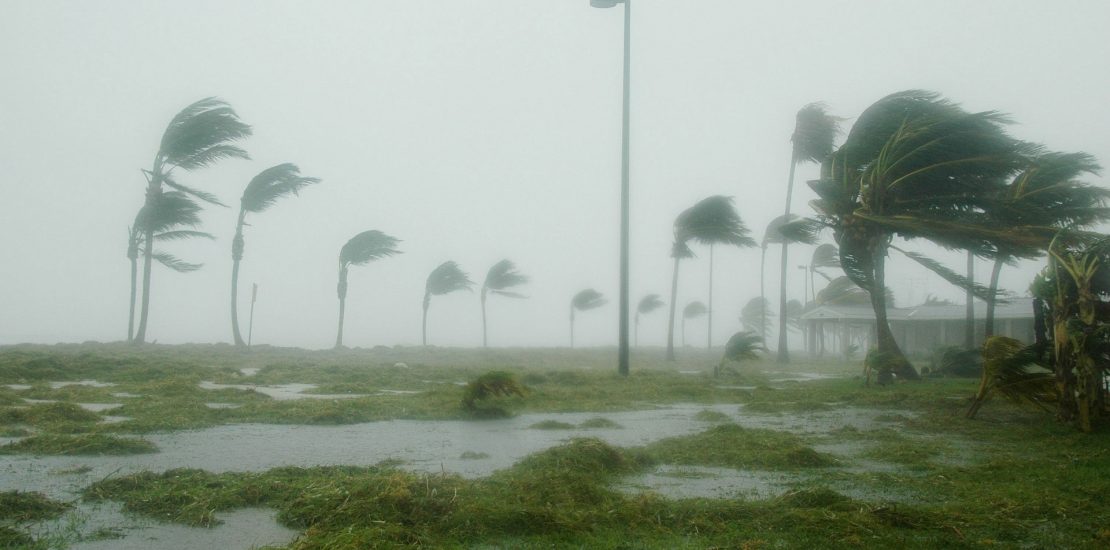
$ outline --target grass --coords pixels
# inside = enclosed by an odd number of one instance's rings
[[[40,493],[17,491],[0,491],[0,521],[22,523],[56,518],[71,507],[69,504],[53,500]]]
[[[131,455],[157,452],[156,446],[148,441],[140,439],[119,437],[103,434],[83,434],[77,435],[55,434],[42,434],[28,437],[0,447],[0,454],[73,455]]]
[[[352,548],[412,545],[435,547],[849,548],[1102,548],[1110,546],[1106,497],[1110,492],[1110,442],[1107,430],[1083,435],[1045,415],[996,400],[987,404],[975,421],[962,416],[977,381],[940,378],[885,387],[863,387],[857,364],[798,363],[796,370],[847,375],[843,378],[771,385],[784,367],[770,362],[747,364],[743,375],[714,378],[708,373],[718,357],[688,349],[677,364],[663,363],[656,350],[635,350],[632,375],[620,378],[614,371],[609,350],[463,350],[403,348],[311,352],[260,347],[248,354],[227,346],[16,346],[0,348],[0,384],[28,384],[32,390],[0,390],[0,427],[65,443],[35,452],[69,452],[75,439],[106,436],[114,447],[124,435],[248,422],[284,424],[338,424],[399,418],[453,420],[470,418],[460,405],[465,383],[493,370],[510,373],[530,389],[528,395],[499,398],[509,411],[533,413],[628,411],[675,403],[739,406],[739,415],[788,425],[794,415],[837,422],[841,411],[864,409],[861,424],[809,434],[741,427],[708,411],[698,414],[707,430],[634,448],[619,448],[595,439],[575,439],[480,479],[413,473],[392,464],[364,467],[281,468],[256,473],[177,470],[108,479],[85,490],[84,498],[119,500],[130,512],[191,525],[216,525],[222,512],[252,505],[275,508],[282,523],[303,533],[290,548]],[[769,471],[788,484],[775,497],[758,500],[709,498],[667,499],[651,493],[625,493],[614,488],[659,463],[695,469],[700,466]],[[359,393],[367,398],[279,401],[243,390],[200,390],[200,380],[239,384],[313,383],[319,393]],[[71,405],[76,402],[125,403],[111,414],[132,418],[120,424],[100,425],[100,416]],[[116,384],[108,389],[74,386],[52,390],[46,382],[87,379]],[[24,397],[64,400],[63,406],[25,405]],[[7,537],[27,537],[21,530],[0,526],[0,547]],[[576,428],[607,428],[599,415]],[[421,391],[417,394],[373,395],[381,389]],[[238,409],[209,409],[205,402],[234,403]],[[240,374],[244,366],[260,369],[253,377]],[[814,449],[850,449],[835,456]],[[473,450],[460,458],[489,458]],[[113,398],[115,391],[143,397]]]

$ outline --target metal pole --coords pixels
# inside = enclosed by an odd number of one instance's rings
[[[625,0],[624,39],[623,96],[622,145],[621,217],[620,284],[619,309],[619,331],[618,370],[621,375],[629,375],[629,247],[629,126],[630,110],[629,106],[630,94],[630,20],[631,0]]]

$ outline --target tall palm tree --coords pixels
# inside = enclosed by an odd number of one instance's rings
[[[480,297],[482,315],[483,347],[488,347],[487,335],[486,306],[487,294],[499,295],[511,298],[524,299],[524,295],[508,290],[527,283],[530,279],[518,271],[514,263],[507,259],[503,259],[492,266],[488,271],[481,290]]]
[[[634,320],[635,334],[635,345],[638,346],[638,330],[640,322],[640,316],[648,314],[665,305],[658,294],[648,294],[642,298],[638,304]]]
[[[834,230],[843,270],[856,284],[868,291],[876,319],[878,352],[885,358],[883,368],[905,379],[917,379],[917,372],[902,353],[891,332],[886,313],[885,260],[894,237],[923,238],[945,247],[983,252],[1004,243],[1028,243],[1041,240],[1038,231],[1028,228],[998,228],[982,211],[989,197],[995,196],[1007,178],[1020,167],[1031,146],[1007,136],[1002,127],[1009,120],[995,112],[969,113],[932,92],[913,90],[888,95],[865,110],[854,125],[844,144],[822,164],[822,179],[811,184],[819,198],[811,203],[818,212],[818,220]],[[954,283],[968,280],[919,255],[906,254]]]
[[[999,225],[1006,227],[1029,225],[1081,229],[1110,219],[1110,209],[1106,208],[1110,193],[1107,189],[1079,181],[1084,174],[1097,175],[1101,168],[1092,155],[1084,153],[1045,152],[1035,156],[999,194],[989,211]],[[994,261],[990,278],[985,323],[985,339],[993,335],[996,300],[999,275],[1003,265],[1016,259],[1039,256],[1047,244],[1032,249],[1016,250],[1011,247],[1002,247]]]
[[[839,123],[841,119],[828,114],[824,103],[810,103],[797,111],[795,128],[791,137],[792,149],[784,217],[789,217],[791,213],[791,205],[796,165],[803,162],[821,163],[832,153],[835,138],[839,132]],[[786,311],[787,297],[786,284],[788,257],[788,241],[783,240],[781,244],[779,312]],[[789,356],[787,345],[787,315],[779,315],[779,340],[777,359],[779,363],[789,363]]]
[[[230,158],[249,158],[245,150],[233,144],[251,135],[252,131],[250,126],[240,121],[238,116],[228,104],[212,96],[191,104],[173,118],[164,133],[150,170],[143,170],[148,182],[146,190],[146,206],[154,206],[163,193],[163,185],[187,195],[212,204],[221,204],[215,196],[177,183],[175,171],[189,171],[209,166],[218,161]],[[143,238],[144,257],[143,278],[143,293],[138,331],[133,341],[140,344],[145,341],[148,321],[154,237],[152,228],[145,228]]]
[[[247,213],[260,213],[270,208],[281,198],[290,195],[298,195],[300,190],[309,185],[319,183],[320,179],[301,176],[297,166],[289,163],[277,165],[262,171],[250,181],[241,198],[241,205],[231,251],[233,262],[231,282],[231,318],[234,343],[238,346],[247,345],[241,336],[237,315],[237,287],[240,264],[244,250],[243,228],[247,225],[246,220]]]
[[[683,315],[681,327],[682,339],[682,343],[683,347],[686,347],[686,320],[697,318],[707,315],[708,310],[707,306],[703,303],[699,301],[694,301],[687,304],[683,309]]]
[[[426,289],[423,301],[422,336],[422,345],[427,346],[427,315],[432,295],[442,295],[457,291],[465,290],[470,291],[474,283],[468,276],[454,261],[446,261],[434,269],[429,275],[426,282]]]
[[[145,250],[144,241],[149,228],[156,242],[162,242],[193,238],[215,239],[213,235],[193,229],[199,226],[201,222],[199,215],[200,207],[183,194],[174,190],[161,194],[154,204],[141,208],[132,226],[128,228],[128,241],[127,256],[130,262],[130,302],[129,307],[128,342],[132,341],[134,336],[134,324],[137,289],[138,257]],[[154,250],[152,254],[154,260],[175,271],[183,273],[195,271],[203,265],[186,262],[166,252]]]
[[[343,330],[345,310],[345,302],[348,286],[348,268],[353,265],[365,265],[371,261],[392,256],[401,252],[396,248],[400,241],[393,237],[376,230],[369,230],[358,234],[350,239],[342,248],[339,255],[339,275],[337,287],[337,293],[339,301],[339,316],[337,337],[335,346],[337,349],[343,347]]]
[[[679,262],[682,258],[689,258],[695,256],[689,246],[690,240],[703,244],[726,244],[745,247],[753,247],[757,245],[748,235],[748,230],[733,205],[731,197],[716,195],[702,200],[678,215],[674,223],[674,239],[671,255],[674,260],[668,329],[667,360],[674,361],[674,329],[676,308]]]
[[[784,243],[785,238],[781,231],[782,226],[795,220],[797,216],[787,214],[773,219],[766,227],[760,244],[761,251],[760,274],[760,297],[765,299],[765,262],[767,249],[772,244],[780,244]],[[766,336],[767,324],[765,320],[759,323],[760,329],[760,336],[763,342],[766,342]]]
[[[574,329],[575,315],[576,311],[586,311],[598,308],[606,304],[607,300],[599,292],[591,288],[579,292],[571,299],[570,314],[570,337],[571,347],[574,348]]]

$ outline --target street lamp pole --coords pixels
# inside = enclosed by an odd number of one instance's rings
[[[629,373],[629,312],[630,308],[629,289],[629,260],[630,256],[629,237],[629,159],[630,79],[630,20],[631,0],[591,0],[591,6],[599,8],[610,8],[619,3],[624,3],[623,97],[622,124],[622,150],[620,267],[618,372],[626,377]]]

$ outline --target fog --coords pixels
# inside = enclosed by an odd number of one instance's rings
[[[181,108],[205,96],[227,100],[255,131],[243,144],[253,160],[230,160],[180,176],[182,183],[213,193],[235,208],[205,207],[203,228],[218,240],[170,243],[163,248],[205,268],[182,275],[154,266],[148,339],[164,343],[229,341],[230,248],[240,195],[251,177],[276,163],[291,162],[322,182],[250,218],[240,276],[240,319],[245,332],[251,283],[260,285],[254,324],[254,343],[323,348],[335,340],[337,260],[340,247],[356,233],[374,228],[400,238],[402,255],[351,268],[344,341],[351,346],[419,344],[425,277],[444,260],[455,260],[480,284],[489,266],[506,257],[531,277],[524,300],[489,298],[491,346],[568,346],[568,308],[572,294],[590,286],[607,295],[610,305],[577,315],[577,346],[616,344],[621,112],[622,10],[591,10],[587,1],[429,0],[418,2],[17,2],[0,2],[0,162],[3,194],[0,203],[0,344],[124,340],[127,331],[128,281],[126,230],[144,200],[145,178],[166,125]],[[1012,135],[1063,151],[1085,151],[1110,164],[1110,105],[1105,100],[1110,5],[1104,2],[960,1],[908,2],[770,2],[637,0],[633,13],[631,113],[631,299],[669,292],[671,225],[677,213],[710,194],[732,195],[754,238],[783,210],[795,111],[809,102],[822,101],[850,127],[854,116],[885,94],[909,88],[934,89],[971,110],[998,110],[1013,116]],[[739,309],[759,292],[759,250],[716,248],[713,340],[719,344],[740,327]],[[481,345],[478,292],[433,297],[428,324],[429,344],[448,346]],[[962,302],[962,292],[921,268],[894,256],[887,277],[899,305],[918,303],[929,294]],[[699,258],[682,263],[678,305],[708,298],[707,249],[695,248]],[[806,216],[817,166],[799,165],[792,211]],[[791,246],[789,297],[803,299],[802,270],[813,248]],[[1002,287],[1022,294],[1039,264],[1030,262],[1002,271]],[[639,340],[648,346],[665,343],[665,310],[644,318]],[[914,242],[912,246],[962,270],[963,256]],[[778,296],[778,253],[768,252],[767,297]],[[690,343],[705,344],[705,322],[688,324]]]

